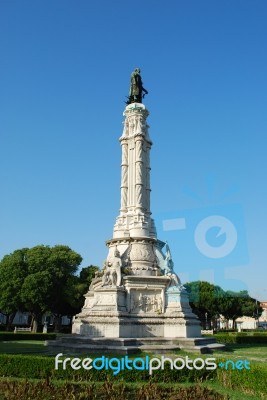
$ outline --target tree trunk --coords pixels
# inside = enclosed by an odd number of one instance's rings
[[[34,313],[32,313],[32,322],[31,320],[32,333],[37,333],[38,325],[38,315]]]
[[[233,329],[236,329],[236,318],[233,318]]]
[[[16,312],[12,312],[14,313],[8,314],[6,316],[6,331],[10,331],[12,330],[11,327],[15,317],[16,316]]]
[[[60,330],[62,325],[62,319],[61,315],[54,315],[55,328],[55,332],[57,333],[61,331]]]
[[[6,331],[8,331],[9,319],[9,314],[2,314],[5,315],[6,319],[5,318],[5,323]]]

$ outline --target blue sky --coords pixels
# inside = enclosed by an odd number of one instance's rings
[[[1,196],[0,219],[0,257],[22,247],[30,247],[40,244],[65,244],[82,254],[84,267],[91,264],[101,265],[106,256],[105,240],[110,239],[120,204],[120,148],[118,139],[121,134],[125,97],[128,93],[130,74],[135,67],[141,67],[144,86],[149,92],[144,103],[149,110],[150,135],[154,143],[151,156],[152,212],[156,219],[160,239],[168,240],[172,251],[176,271],[183,280],[208,279],[227,289],[247,289],[260,299],[267,299],[267,251],[266,240],[267,212],[266,166],[267,88],[266,68],[267,28],[267,5],[265,0],[189,0],[98,1],[70,0],[22,1],[0,2],[0,80],[0,152]],[[215,213],[219,214],[226,209],[234,225],[240,230],[241,253],[220,263],[193,257],[193,232],[162,232],[162,219],[185,216],[189,220],[196,220]]]

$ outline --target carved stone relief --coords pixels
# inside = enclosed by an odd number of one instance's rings
[[[93,302],[92,303],[91,307],[93,307],[95,305],[115,305],[116,303],[116,299],[115,294],[96,294]]]
[[[154,291],[144,291],[144,292],[132,290],[130,294],[130,300],[131,298],[130,304],[131,304],[130,308],[130,312],[135,313],[163,313],[163,303],[161,295],[161,293]]]
[[[154,246],[152,244],[148,243],[133,243],[132,246],[130,254],[130,259],[133,261],[149,261],[153,262],[155,261],[155,257],[152,246]]]

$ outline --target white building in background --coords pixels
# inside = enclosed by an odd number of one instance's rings
[[[236,324],[237,328],[239,331],[244,330],[251,329],[251,330],[259,328],[267,329],[267,301],[262,301],[264,302],[259,302],[259,304],[263,309],[263,311],[259,318],[245,316],[237,318],[236,320]],[[227,327],[227,323],[226,319],[222,316],[221,316],[219,321],[219,328],[222,329],[226,329]],[[233,329],[233,321],[229,319],[228,324],[228,329]]]
[[[29,326],[31,323],[31,316],[29,312],[22,312],[18,311],[16,314],[14,319],[12,325],[17,326],[15,325],[24,326]],[[45,321],[49,324],[47,325],[53,325],[54,323],[54,316],[52,315],[44,314],[42,317],[42,323],[43,325]],[[71,321],[67,316],[62,316],[61,324],[64,325],[70,325]],[[6,321],[6,317],[4,314],[0,313],[0,325],[5,325]]]
[[[30,324],[30,319],[31,321],[30,314],[27,312],[22,312],[18,311],[15,316],[15,317],[13,321],[13,325],[24,325],[26,326]],[[0,325],[5,325],[6,321],[6,317],[4,314],[0,313]]]

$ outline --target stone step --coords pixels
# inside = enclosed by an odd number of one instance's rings
[[[221,344],[216,344],[218,345],[212,344],[211,345],[199,346],[193,346],[183,347],[182,345],[180,349],[187,352],[191,352],[204,354],[207,353],[211,353],[214,351],[221,350],[221,351],[225,350],[225,346]]]
[[[155,338],[115,338],[93,337],[89,337],[83,336],[79,337],[73,336],[75,337],[62,337],[58,339],[61,343],[74,343],[81,344],[81,343],[94,345],[96,343],[104,345],[129,346],[137,346],[146,344],[157,345],[161,344],[163,345],[168,344],[172,345],[175,344],[179,344],[179,339]]]
[[[173,352],[179,350],[179,347],[175,345],[152,345],[130,346],[106,346],[101,344],[97,345],[74,344],[70,346],[66,344],[59,346],[53,346],[49,345],[49,350],[53,352],[53,348],[57,353],[61,352],[69,355],[72,354],[81,354],[79,353],[88,354],[93,354],[97,353],[98,354],[108,354],[106,353],[115,354],[126,355],[140,353],[148,353],[159,354],[159,355]]]
[[[204,345],[213,343],[217,343],[215,338],[211,337],[212,338],[208,338],[204,337],[205,338],[181,338],[177,339],[180,345],[181,344],[182,344],[186,346],[195,345]]]
[[[179,346],[175,345],[169,345],[163,344],[161,345],[144,345],[138,346],[138,349],[142,352],[147,353],[160,354],[158,355],[169,353],[171,353],[175,351],[180,350]]]
[[[106,346],[102,344],[95,345],[89,344],[88,345],[82,344],[65,344],[54,346],[49,343],[49,353],[57,353],[61,352],[65,355],[85,354],[84,356],[92,354],[97,354],[99,355],[106,354],[126,355],[140,353],[142,352],[135,346],[109,346],[111,345]]]
[[[156,338],[116,338],[90,337],[69,335],[65,335],[54,341],[47,341],[46,344],[50,350],[59,352],[61,351],[65,351],[69,354],[81,353],[85,352],[90,353],[113,353],[125,355],[142,352],[150,352],[156,354],[166,354],[180,349],[186,351],[201,353],[206,353],[211,352],[214,350],[223,350],[226,346],[217,343],[215,338],[164,338],[160,337]]]

